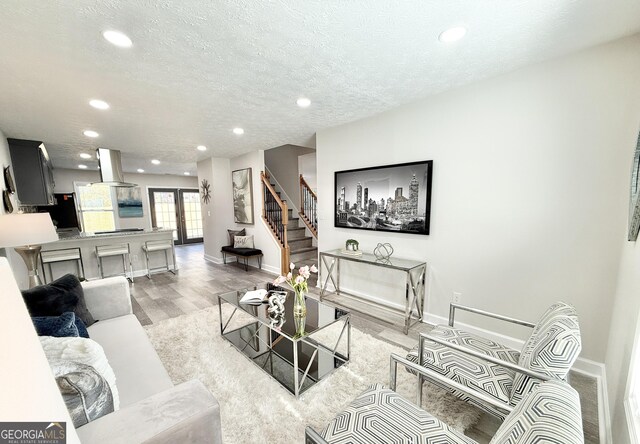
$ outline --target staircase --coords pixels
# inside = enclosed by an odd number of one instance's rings
[[[290,248],[290,261],[297,265],[308,265],[317,264],[318,256],[318,248],[313,246],[313,241],[312,237],[306,235],[306,229],[300,218],[296,217],[297,218],[292,217],[292,209],[288,209],[289,213],[289,222],[287,225],[288,243]]]
[[[280,245],[281,253],[281,273],[286,274],[289,270],[289,265],[292,261],[296,266],[317,264],[318,256],[317,247],[313,247],[313,238],[306,235],[306,227],[299,217],[293,217],[293,209],[289,208],[286,201],[281,198],[282,193],[278,186],[272,180],[268,172],[261,172],[261,179],[263,186],[263,218],[270,228],[273,235]]]

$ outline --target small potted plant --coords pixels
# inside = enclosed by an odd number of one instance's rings
[[[349,251],[353,251],[355,252],[359,250],[359,242],[354,239],[348,239],[346,242],[346,250]]]

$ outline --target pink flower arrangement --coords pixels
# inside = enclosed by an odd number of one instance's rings
[[[280,276],[273,281],[274,285],[280,285],[284,283],[288,284],[296,293],[303,292],[308,292],[307,280],[312,272],[316,273],[318,270],[315,265],[310,266],[303,266],[298,269],[298,274],[294,279],[293,274],[295,268],[295,264],[291,262],[290,267],[291,272],[288,272],[286,276]]]

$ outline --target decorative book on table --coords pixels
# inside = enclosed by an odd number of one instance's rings
[[[358,250],[355,251],[351,250],[342,249],[341,252],[343,254],[358,257],[362,256],[362,251]]]
[[[259,289],[257,290],[247,291],[244,296],[240,299],[240,303],[251,304],[259,304],[263,302],[267,294],[267,290],[263,289]]]

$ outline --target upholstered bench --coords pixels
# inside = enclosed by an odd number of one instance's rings
[[[222,246],[221,252],[223,256],[223,261],[226,265],[227,255],[231,255],[236,257],[239,263],[241,258],[243,260],[245,271],[248,271],[248,260],[252,258],[256,257],[258,262],[258,266],[261,270],[261,265],[263,254],[260,249],[250,248],[235,248],[231,246]]]

